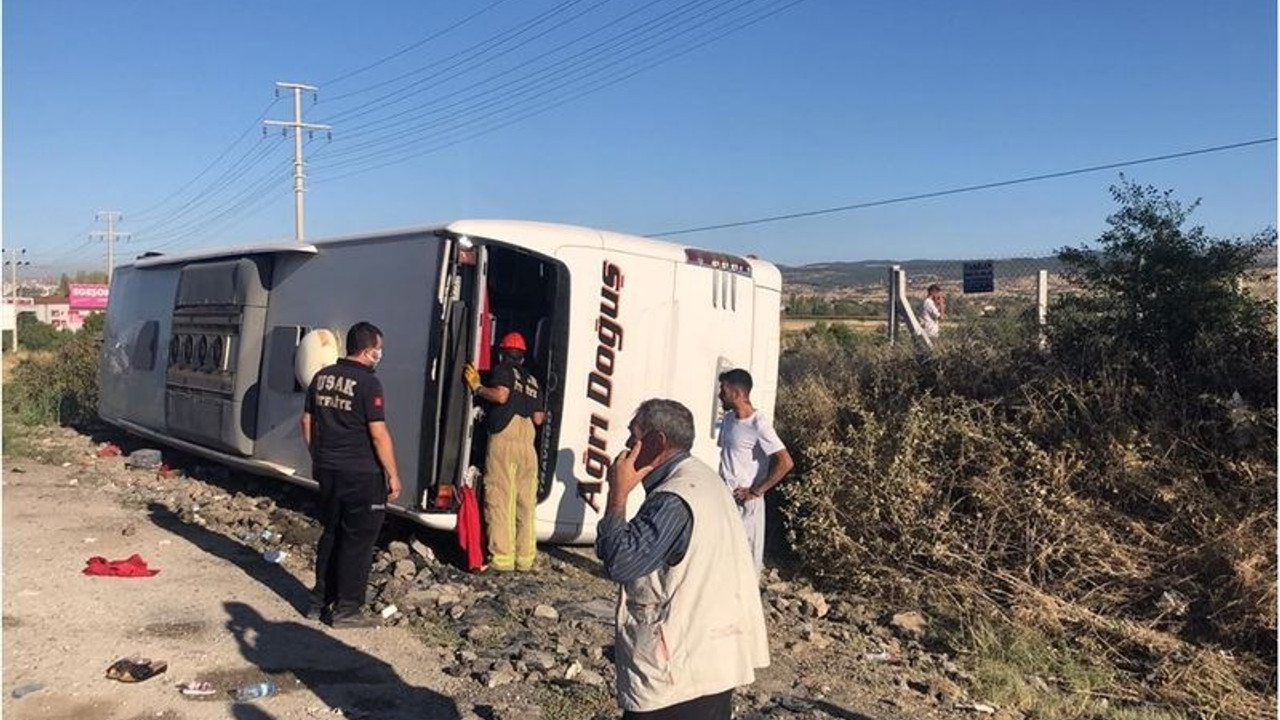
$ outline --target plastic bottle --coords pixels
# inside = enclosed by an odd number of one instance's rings
[[[243,702],[252,701],[257,699],[274,695],[278,692],[278,687],[274,682],[268,681],[264,681],[255,684],[244,686],[236,690],[235,695],[237,701]]]

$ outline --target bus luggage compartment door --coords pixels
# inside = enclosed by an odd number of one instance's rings
[[[193,264],[182,269],[174,302],[172,332],[168,353],[165,395],[165,415],[167,430],[175,436],[213,448],[246,456],[252,455],[256,433],[258,385],[271,271],[270,258],[259,257],[225,261]]]

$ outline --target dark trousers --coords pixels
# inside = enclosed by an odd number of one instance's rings
[[[323,532],[317,545],[315,599],[334,607],[335,614],[358,612],[366,601],[366,586],[371,567],[373,550],[384,518],[387,490],[383,473],[351,473],[317,468],[315,473],[320,489]]]
[[[732,689],[721,693],[704,696],[656,710],[639,712],[625,711],[622,720],[730,720],[732,713]]]

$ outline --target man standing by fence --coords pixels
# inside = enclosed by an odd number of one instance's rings
[[[931,341],[937,340],[940,333],[940,323],[945,313],[945,298],[938,284],[930,284],[927,289],[927,295],[922,305],[921,318],[921,327],[926,337]]]
[[[793,460],[768,419],[755,409],[748,397],[754,383],[748,371],[739,368],[727,371],[719,375],[719,395],[724,411],[718,436],[720,451],[719,475],[733,493],[745,528],[757,576],[762,570],[765,539],[765,494],[785,477],[794,466]]]

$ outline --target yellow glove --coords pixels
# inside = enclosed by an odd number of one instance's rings
[[[463,380],[471,392],[475,392],[480,386],[480,377],[476,368],[470,362],[464,366],[463,373]]]

